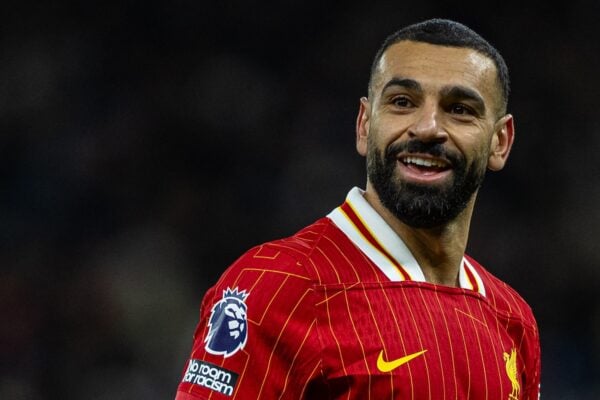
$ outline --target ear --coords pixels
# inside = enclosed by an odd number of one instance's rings
[[[515,134],[513,116],[509,114],[507,114],[498,121],[495,125],[495,131],[490,144],[490,153],[488,161],[488,169],[495,171],[501,170],[504,166],[507,160],[514,141]]]
[[[367,151],[367,138],[369,130],[370,108],[371,107],[369,101],[366,97],[361,97],[360,102],[359,109],[356,122],[356,147],[359,154],[366,157]]]

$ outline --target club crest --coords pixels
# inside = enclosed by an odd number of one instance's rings
[[[517,356],[516,348],[512,348],[511,353],[504,352],[503,355],[504,360],[506,363],[506,372],[511,382],[512,387],[512,391],[509,395],[508,400],[518,400],[520,397],[520,384],[518,379]]]
[[[205,340],[205,349],[208,353],[216,355],[222,355],[227,358],[234,354],[245,346],[247,339],[247,306],[244,302],[249,295],[245,290],[239,291],[237,287],[233,289],[228,288],[223,291],[223,298],[213,306],[208,324],[209,330]]]

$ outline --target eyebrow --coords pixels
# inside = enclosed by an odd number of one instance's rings
[[[400,78],[396,77],[389,80],[384,86],[381,91],[382,95],[389,87],[395,86],[399,86],[408,89],[410,89],[422,92],[423,91],[422,87],[419,82],[412,79],[406,78]]]

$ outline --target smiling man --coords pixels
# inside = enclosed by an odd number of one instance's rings
[[[533,400],[539,397],[540,369],[539,333],[531,309],[520,296],[465,253],[476,196],[487,170],[497,171],[504,167],[514,140],[513,117],[507,113],[509,78],[504,60],[490,44],[466,26],[452,21],[435,19],[408,26],[387,38],[373,61],[367,97],[361,99],[356,124],[357,151],[367,159],[367,188],[352,188],[344,202],[325,217],[288,238],[259,245],[241,256],[205,295],[191,353],[175,399],[466,399]]]

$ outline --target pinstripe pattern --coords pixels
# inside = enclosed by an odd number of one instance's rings
[[[418,265],[406,248],[398,245],[399,238],[390,236],[361,201],[359,189],[354,189],[342,207],[291,237],[262,245],[250,250],[232,264],[204,297],[190,359],[201,360],[239,375],[231,397],[197,383],[181,382],[176,400],[207,399],[404,399],[420,400],[470,399],[509,400],[512,388],[503,354],[516,349],[520,399],[537,400],[539,379],[539,340],[535,320],[527,304],[506,284],[498,280],[468,256],[464,258],[459,277],[460,289],[425,283]],[[204,347],[211,310],[228,287],[249,293],[247,300],[248,341],[242,350],[227,358],[208,353]],[[388,372],[378,371],[377,358],[382,351],[384,360],[391,361],[424,350],[425,352]]]

